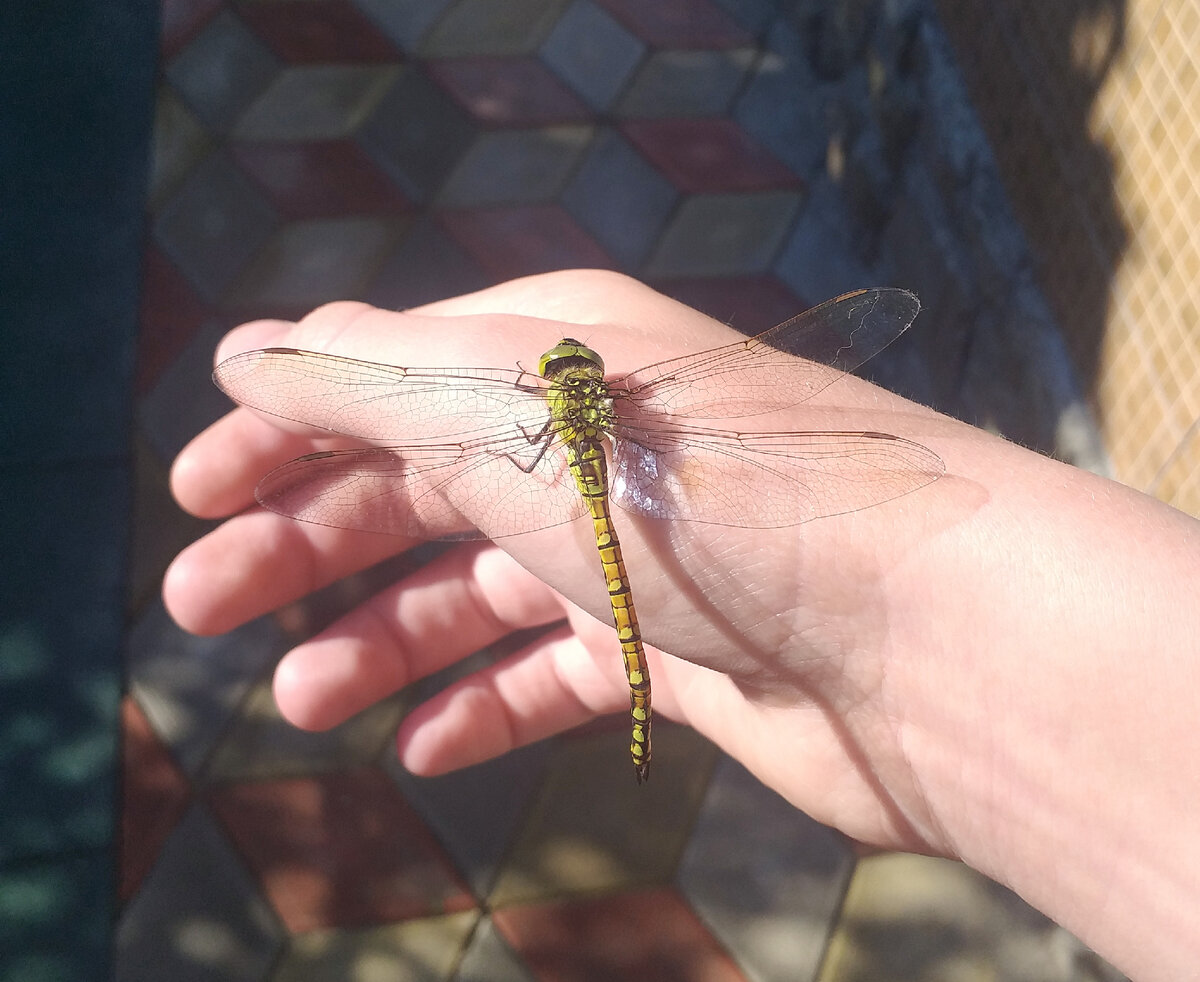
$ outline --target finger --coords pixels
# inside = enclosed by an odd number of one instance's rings
[[[467,295],[445,299],[413,309],[410,313],[425,316],[462,316],[472,314],[510,314],[551,318],[574,324],[587,324],[621,322],[636,323],[647,317],[679,317],[681,313],[702,316],[695,311],[626,275],[606,270],[576,269],[539,274],[508,281]]]
[[[218,344],[214,352],[214,366],[229,357],[243,351],[276,346],[284,344],[296,326],[296,322],[274,319],[260,319],[242,324],[227,332]],[[367,306],[362,304],[354,304],[360,307]]]
[[[552,623],[565,615],[562,598],[494,545],[482,543],[455,548],[376,596],[285,656],[275,676],[275,698],[286,719],[305,729],[328,729],[403,687],[484,648],[516,630]]]
[[[173,461],[170,476],[170,489],[180,506],[192,514],[205,518],[224,517],[241,511],[253,504],[255,485],[267,472],[293,458],[314,449],[314,441],[299,434],[285,431],[252,413],[238,409],[226,415],[190,441]]]
[[[546,636],[499,663],[473,674],[420,706],[405,718],[396,739],[402,764],[414,773],[430,776],[478,763],[628,706],[628,689],[619,674],[602,670],[583,641],[567,627]]]
[[[378,535],[297,522],[257,508],[234,517],[178,554],[164,576],[163,595],[167,608],[178,624],[194,634],[209,635],[222,633],[413,546],[416,542],[402,537]]]

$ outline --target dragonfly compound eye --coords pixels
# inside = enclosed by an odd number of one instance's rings
[[[554,347],[543,354],[539,361],[539,374],[546,379],[561,374],[566,370],[586,366],[597,366],[603,374],[604,364],[599,354],[573,338],[564,338]]]

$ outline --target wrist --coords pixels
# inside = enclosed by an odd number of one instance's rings
[[[898,739],[930,818],[930,832],[948,852],[1007,885],[1126,969],[1148,978],[1181,978],[1180,966],[1200,964],[1200,942],[1192,921],[1200,869],[1194,826],[1195,802],[1200,800],[1200,752],[1192,705],[1200,679],[1195,600],[1187,584],[1199,582],[1200,526],[1185,516],[1118,486],[1040,458],[1019,463],[1027,470],[1023,482],[1006,481],[999,470],[986,481],[991,497],[968,521],[930,545],[924,610],[937,612],[890,671],[887,701],[906,710]],[[1002,445],[998,458],[1028,453]],[[954,594],[934,600],[938,582]]]

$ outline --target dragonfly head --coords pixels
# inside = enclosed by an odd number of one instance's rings
[[[603,374],[604,364],[600,355],[577,340],[570,338],[564,338],[555,346],[542,355],[539,361],[538,369],[541,376],[549,379],[567,370],[587,366],[596,366]]]

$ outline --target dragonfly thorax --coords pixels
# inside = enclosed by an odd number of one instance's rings
[[[613,398],[604,379],[603,363],[599,355],[576,340],[567,338],[542,356],[538,366],[542,374],[551,384],[547,396],[552,415],[564,432],[596,439],[614,423]]]

